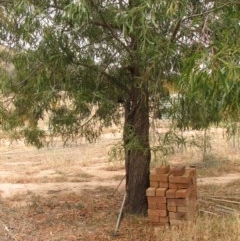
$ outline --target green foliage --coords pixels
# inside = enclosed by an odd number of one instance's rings
[[[59,0],[53,1],[13,0],[0,5],[0,44],[7,46],[0,56],[2,62],[11,63],[14,67],[10,74],[2,72],[0,80],[2,100],[0,111],[1,126],[6,130],[19,131],[25,135],[27,142],[42,147],[42,140],[48,135],[61,135],[66,141],[70,138],[86,136],[89,141],[94,141],[100,134],[103,128],[120,122],[121,114],[118,104],[132,99],[131,92],[134,87],[146,91],[156,102],[167,92],[163,85],[167,82],[175,85],[183,98],[175,110],[182,115],[174,115],[181,129],[192,127],[196,129],[206,128],[213,123],[220,123],[224,118],[238,120],[240,95],[239,94],[239,26],[240,13],[239,4],[237,0],[201,1],[186,0],[182,1],[171,0],[167,1],[144,0],[140,1],[111,1],[89,0],[79,1]],[[45,130],[39,124],[42,119],[49,119],[49,129]],[[131,145],[138,144],[139,140],[132,139]],[[5,101],[11,99],[11,106]]]
[[[238,41],[240,28],[239,22],[240,16],[239,5],[229,5],[220,1],[216,7],[220,10],[209,15],[204,24],[204,30],[207,31],[206,36],[206,41],[203,47],[199,42],[195,47],[196,54],[188,55],[185,59],[183,65],[183,74],[180,76],[179,87],[183,97],[180,103],[180,107],[182,112],[182,118],[179,124],[180,128],[185,128],[192,127],[196,129],[200,129],[207,128],[211,123],[218,124],[222,121],[239,121],[239,106],[240,94],[239,90],[240,78],[239,80],[240,73],[239,58],[240,54]],[[223,9],[219,7],[224,6]]]

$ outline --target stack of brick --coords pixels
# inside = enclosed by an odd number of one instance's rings
[[[190,220],[197,217],[197,201],[196,178],[196,170],[192,168],[185,168],[185,166],[177,166],[170,170],[170,166],[156,168],[150,175],[150,186],[147,190],[146,193],[148,200],[148,214],[150,222],[157,225],[164,225],[164,226],[177,224],[183,220]]]
[[[197,192],[196,181],[197,183],[196,169],[192,168],[185,168],[185,166],[178,166],[173,168],[169,177],[169,188],[166,193],[167,201],[167,208],[169,215],[170,226],[171,225],[177,224],[183,220],[194,220],[196,217],[198,212],[197,207],[198,207],[197,202]]]
[[[152,224],[162,225],[166,226],[169,225],[169,217],[167,208],[167,204],[166,191],[168,190],[169,182],[168,183],[170,172],[170,166],[167,166],[163,167],[159,167],[154,170],[150,175],[150,186],[147,190],[146,193],[148,200],[148,216]]]

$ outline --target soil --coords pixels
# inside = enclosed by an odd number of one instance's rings
[[[33,147],[25,146],[24,142],[20,141],[12,143],[5,139],[0,142],[0,192],[1,198],[9,198],[18,195],[26,195],[29,193],[46,196],[55,193],[67,193],[72,192],[81,193],[82,190],[94,189],[97,187],[110,187],[115,188],[124,177],[124,167],[123,163],[110,161],[108,153],[113,146],[121,140],[121,133],[117,132],[113,133],[105,133],[97,143],[91,144],[82,141],[79,143],[72,143],[65,147],[63,147],[61,142],[55,143],[54,147],[38,150]],[[218,177],[208,177],[198,178],[198,185],[213,184],[225,184],[235,180],[240,179],[240,173],[233,173]],[[124,181],[120,188],[124,189]]]
[[[108,154],[112,146],[121,141],[121,133],[117,130],[106,132],[97,143],[89,144],[84,141],[71,143],[64,147],[60,141],[51,147],[38,150],[33,147],[28,147],[21,141],[11,143],[6,139],[2,139],[0,144],[0,241],[7,241],[72,241],[76,240],[87,241],[98,241],[113,240],[112,234],[124,193],[124,162],[110,161]],[[147,236],[149,241],[154,240],[146,218],[134,218],[127,216],[121,225],[119,235],[113,239],[123,241],[136,240],[143,241]],[[240,179],[239,172],[218,177],[206,177],[198,178],[198,185],[215,184],[225,184]],[[181,160],[176,156],[175,163]]]
[[[121,140],[121,135],[108,133],[104,135],[97,143],[91,144],[82,142],[79,144],[73,143],[64,148],[59,142],[55,147],[37,150],[33,147],[26,147],[23,142],[11,143],[5,140],[0,144],[0,193],[2,198],[8,198],[19,194],[24,195],[30,192],[39,195],[50,195],[57,192],[68,193],[73,191],[79,194],[82,190],[93,189],[97,187],[116,187],[124,175],[123,163],[109,161],[108,153],[113,145]]]

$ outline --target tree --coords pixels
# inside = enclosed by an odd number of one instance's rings
[[[196,102],[203,97],[202,88],[205,88],[204,97],[212,104],[211,90],[218,95],[217,80],[223,84],[229,80],[218,80],[214,74],[235,63],[234,69],[238,69],[238,62],[230,56],[229,49],[233,49],[225,40],[233,33],[239,35],[239,0],[201,0],[166,1],[144,0],[83,0],[79,1],[59,0],[44,1],[27,0],[13,1],[1,1],[1,44],[12,50],[7,59],[5,50],[1,56],[4,61],[9,60],[14,66],[14,73],[10,74],[3,71],[1,81],[1,88],[3,99],[0,111],[2,129],[12,131],[16,138],[23,135],[27,143],[41,147],[46,144],[47,133],[54,136],[60,134],[65,141],[78,137],[84,137],[91,142],[101,134],[102,128],[119,123],[121,115],[120,105],[124,111],[123,141],[125,153],[127,201],[126,209],[131,213],[146,213],[147,207],[145,191],[149,184],[149,174],[151,155],[149,136],[149,121],[152,101],[157,107],[159,99],[165,92],[164,83],[168,81],[176,85],[185,96],[187,119],[183,126],[189,126],[194,120],[192,112],[192,99]],[[229,59],[223,60],[221,70],[212,61],[217,59],[220,50],[222,55],[229,54]],[[38,122],[48,116],[49,130],[41,129]],[[224,28],[234,23],[232,33]],[[211,63],[205,65],[204,58],[208,56]],[[238,51],[235,47],[234,58]],[[225,77],[232,79],[230,74]],[[191,90],[194,82],[194,92]],[[207,85],[211,82],[211,88]]]

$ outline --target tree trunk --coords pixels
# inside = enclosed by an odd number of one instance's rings
[[[126,204],[126,211],[130,213],[137,214],[146,214],[147,210],[147,205],[146,190],[149,186],[149,169],[151,156],[150,156],[149,133],[149,115],[148,94],[147,85],[145,89],[141,87],[141,88],[136,87],[132,87],[130,98],[126,101],[125,106],[125,114],[124,133],[123,140],[124,138],[125,156],[126,182],[127,199]]]

